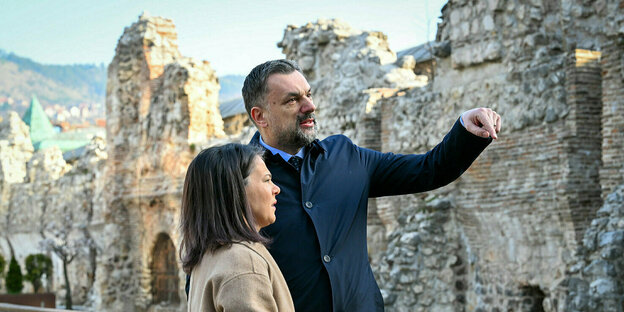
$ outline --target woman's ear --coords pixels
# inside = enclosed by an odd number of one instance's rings
[[[268,126],[266,115],[265,111],[261,108],[256,106],[251,109],[250,114],[252,119],[256,125],[260,128],[264,128]]]

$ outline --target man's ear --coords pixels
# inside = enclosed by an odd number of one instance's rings
[[[255,123],[259,128],[264,128],[268,126],[266,115],[263,109],[259,107],[256,106],[251,109],[250,113],[251,117]]]

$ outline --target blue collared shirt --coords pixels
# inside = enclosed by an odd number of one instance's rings
[[[260,134],[259,139],[259,141],[260,145],[261,145],[268,150],[274,155],[278,155],[282,157],[286,162],[288,162],[292,156],[297,156],[303,159],[304,155],[304,148],[302,148],[294,155],[287,153],[276,148],[272,147],[265,143]]]

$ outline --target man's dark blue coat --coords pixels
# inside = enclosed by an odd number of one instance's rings
[[[368,261],[366,234],[368,198],[422,192],[432,190],[448,184],[458,178],[471,164],[491,141],[471,134],[457,121],[441,143],[424,155],[404,155],[389,153],[382,153],[357,146],[343,135],[330,136],[322,141],[317,140],[307,146],[300,174],[278,155],[273,155],[267,151],[265,161],[273,176],[273,182],[281,188],[281,192],[277,197],[276,222],[261,231],[273,239],[268,248],[280,268],[288,284],[297,311],[383,311],[383,301]],[[259,145],[259,136],[257,132],[250,143]]]

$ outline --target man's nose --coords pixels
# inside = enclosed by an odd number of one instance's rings
[[[302,114],[310,113],[314,112],[316,107],[315,106],[311,98],[304,97],[304,98],[302,102],[301,110],[300,110]]]

